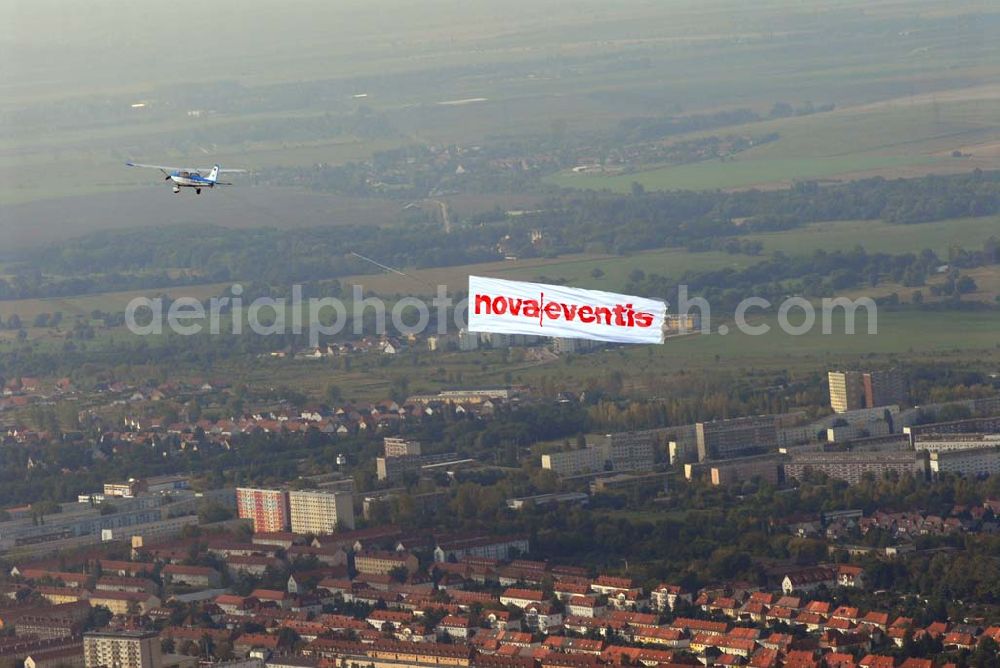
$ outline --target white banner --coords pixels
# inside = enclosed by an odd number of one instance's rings
[[[626,343],[663,343],[663,327],[666,310],[665,302],[614,293],[552,285],[469,276],[469,331],[586,339]]]

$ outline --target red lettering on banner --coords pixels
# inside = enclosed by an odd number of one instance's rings
[[[653,324],[655,319],[652,313],[636,310],[631,303],[617,304],[612,307],[583,304],[572,304],[556,301],[546,301],[542,292],[538,300],[480,294],[476,294],[473,301],[475,315],[538,318],[540,328],[544,325],[544,321],[564,319],[569,322],[576,321],[586,324],[594,323],[624,328],[650,328]]]

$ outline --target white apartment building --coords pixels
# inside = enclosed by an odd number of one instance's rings
[[[328,534],[337,529],[355,529],[355,523],[352,493],[341,491],[323,491],[301,490],[289,492],[291,527],[292,532],[302,534],[308,533],[319,534]]]
[[[84,658],[85,668],[159,668],[163,665],[159,635],[155,632],[127,631],[112,632],[92,632],[84,634]]]
[[[915,449],[931,452],[957,451],[1000,447],[1000,434],[994,433],[957,433],[955,434],[920,434],[912,436]]]

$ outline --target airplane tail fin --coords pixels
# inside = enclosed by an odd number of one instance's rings
[[[216,163],[213,167],[210,173],[207,178],[207,179],[213,183],[217,181],[220,170],[220,165]]]

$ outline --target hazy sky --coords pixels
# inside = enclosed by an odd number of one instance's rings
[[[469,0],[212,0],[192,4],[154,0],[0,0],[0,51],[6,66],[0,69],[0,84],[10,93],[43,97],[76,90],[92,92],[171,81],[239,79],[249,82],[274,79],[317,78],[348,75],[357,70],[375,73],[438,56],[494,50],[504,57],[523,57],[526,52],[543,53],[590,42],[726,33],[742,29],[772,29],[753,22],[755,11],[783,5],[800,13],[809,2],[712,2],[685,0]],[[839,2],[848,9],[854,2]]]

